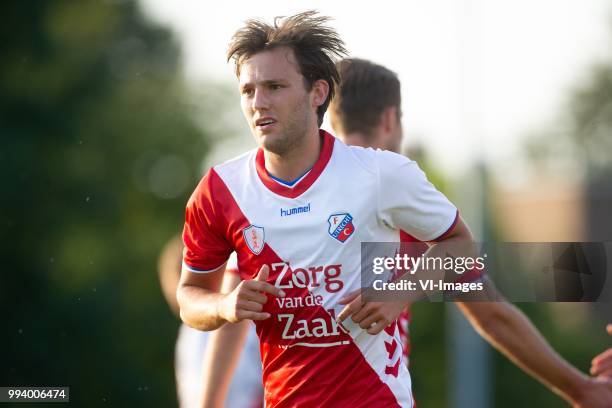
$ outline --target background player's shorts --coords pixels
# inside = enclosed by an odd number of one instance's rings
[[[202,365],[203,356],[210,333],[193,329],[184,324],[180,327],[176,345],[175,364],[178,400],[181,408],[193,408],[197,406],[199,395],[203,380]],[[246,342],[228,392],[228,396],[224,407],[239,408],[246,408],[261,407],[263,400],[262,373],[258,338],[253,324],[247,336]]]

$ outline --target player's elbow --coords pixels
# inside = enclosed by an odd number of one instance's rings
[[[179,307],[179,314],[181,321],[191,328],[202,331],[211,331],[220,327],[225,322],[218,316],[216,304],[217,299],[208,292],[203,293],[202,288],[195,287],[187,284],[180,284],[177,290],[177,300]]]
[[[176,296],[177,301],[179,310],[179,316],[182,322],[191,327],[201,330],[197,325],[193,318],[193,313],[190,312],[190,304],[188,291],[190,290],[180,283],[177,289]]]
[[[187,310],[187,306],[180,286],[177,290],[177,300],[179,311],[179,316],[182,322],[188,325],[188,326],[192,326],[190,323],[189,314]]]
[[[188,318],[184,309],[179,307],[179,316],[182,322],[190,326]]]
[[[202,331],[209,331],[213,329],[206,326],[206,325],[199,321],[193,318],[193,315],[188,312],[185,308],[181,308],[180,311],[180,317],[182,322],[186,325],[194,329]]]
[[[179,283],[176,290],[175,295],[179,311],[179,315],[182,321],[185,321],[184,314],[184,288],[182,283]]]
[[[186,325],[194,329],[201,331],[210,331],[214,330],[218,328],[218,326],[213,324],[207,319],[203,319],[195,313],[186,307],[181,307],[179,310],[179,315],[182,322]]]

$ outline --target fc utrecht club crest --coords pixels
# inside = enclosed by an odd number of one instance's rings
[[[249,248],[255,255],[259,255],[263,249],[265,242],[265,238],[264,229],[265,228],[253,225],[251,225],[244,229],[243,232],[244,238]]]
[[[336,214],[332,214],[328,219],[329,228],[328,231],[331,236],[339,241],[343,243],[352,235],[355,230],[355,228],[352,222],[353,218],[349,213],[340,213]]]

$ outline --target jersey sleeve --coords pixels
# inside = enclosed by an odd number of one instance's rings
[[[183,266],[193,272],[202,273],[213,271],[225,263],[233,249],[225,235],[222,221],[224,218],[221,212],[221,205],[215,201],[211,178],[218,177],[212,168],[205,176],[199,184],[189,200],[186,209],[185,222],[182,236],[184,245],[183,260]]]
[[[424,173],[414,161],[395,153],[377,150],[378,176],[378,205],[379,215],[384,223],[392,228],[402,230],[422,241],[434,241],[442,237],[452,229],[458,218],[458,211],[454,205],[428,181]]]

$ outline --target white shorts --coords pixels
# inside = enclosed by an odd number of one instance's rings
[[[175,365],[178,399],[181,408],[193,408],[197,406],[199,395],[203,380],[202,363],[205,349],[210,333],[193,329],[182,323],[179,330],[175,353]],[[246,408],[261,407],[263,403],[262,368],[259,347],[259,341],[255,332],[255,326],[251,325],[245,344],[245,348],[242,353],[229,389],[225,407],[238,408]]]

